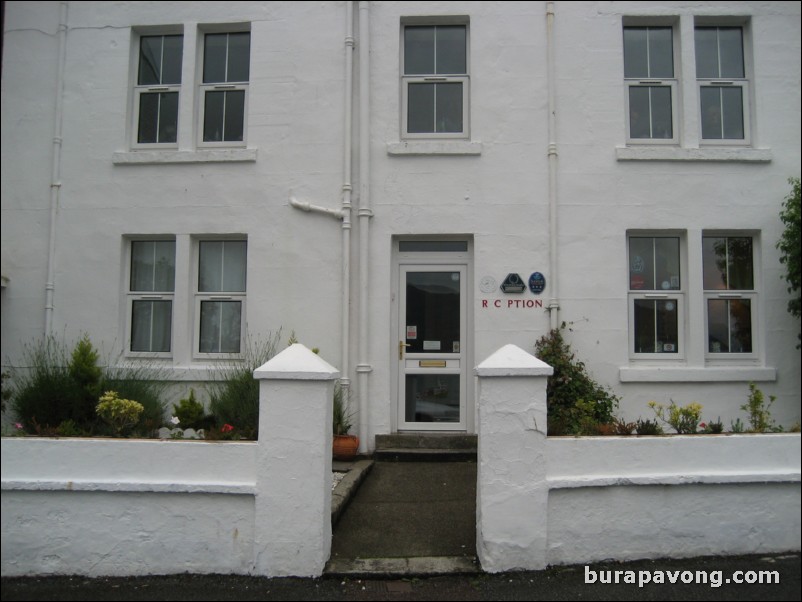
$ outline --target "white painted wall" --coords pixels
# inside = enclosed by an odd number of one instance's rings
[[[371,184],[369,308],[358,307],[358,219],[352,240],[352,325],[363,310],[369,312],[369,447],[373,434],[393,431],[397,370],[391,249],[398,236],[461,234],[473,240],[472,341],[474,363],[508,341],[529,350],[550,325],[542,309],[482,309],[481,299],[508,299],[503,293],[483,294],[477,286],[481,277],[544,272],[548,283],[561,282],[560,319],[574,324],[569,339],[594,376],[622,396],[621,414],[631,420],[651,417],[647,401],[702,402],[705,420],[741,418],[750,379],[778,398],[771,411],[786,428],[800,419],[800,375],[796,336],[800,324],[785,312],[787,296],[775,244],[782,228],[777,215],[791,176],[800,174],[800,9],[797,3],[654,3],[555,2],[557,196],[559,209],[557,274],[549,274],[546,3],[372,2],[370,32],[356,32],[357,42],[370,33],[370,173],[353,175],[354,191],[363,177]],[[289,196],[338,209],[342,193],[345,3],[123,3],[69,2],[65,79],[61,201],[57,221],[54,332],[72,341],[85,332],[112,357],[123,349],[126,334],[124,237],[128,235],[175,234],[179,247],[173,358],[166,361],[177,379],[193,382],[207,379],[206,362],[192,358],[191,238],[215,233],[248,235],[247,329],[255,337],[283,327],[340,365],[340,226],[326,216],[298,212],[288,205]],[[698,151],[691,43],[694,16],[736,16],[750,19],[753,145],[767,162],[736,160],[621,160],[646,153],[626,150],[621,13],[675,17],[681,38],[680,88],[683,101],[683,137],[677,155],[721,158],[721,153]],[[2,351],[4,364],[19,364],[22,345],[43,331],[58,3],[6,3],[2,96],[2,274],[10,280],[2,295]],[[691,242],[711,228],[759,232],[757,358],[715,366],[704,358],[703,301],[697,287],[688,291],[685,360],[658,373],[654,362],[631,362],[628,354],[626,231],[633,228],[680,229]],[[248,131],[248,161],[130,164],[126,117],[131,100],[132,27],[183,25],[185,38],[185,95],[197,95],[192,84],[198,24],[250,22],[252,38]],[[480,155],[399,155],[399,41],[401,17],[457,14],[470,18],[471,138]],[[190,101],[181,112],[181,151],[193,151],[194,107]],[[702,276],[692,257],[686,269],[689,282]],[[355,366],[357,333],[353,333],[351,367]]]
[[[802,441],[798,433],[702,436],[547,438],[544,433],[546,406],[545,383],[548,374],[520,349],[513,353],[508,345],[477,366],[480,390],[477,501],[477,552],[484,571],[493,572],[605,560],[777,552],[800,549],[802,542],[802,488],[799,483]]]

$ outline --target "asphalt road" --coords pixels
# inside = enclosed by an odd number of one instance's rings
[[[497,574],[462,575],[396,579],[358,578],[274,579],[240,576],[203,575],[177,575],[131,578],[37,577],[2,579],[2,600],[126,601],[159,600],[498,600],[799,600],[802,595],[799,553],[794,554],[698,558],[675,560],[651,560],[622,563],[602,563],[586,566],[555,567],[544,571]],[[780,580],[776,583],[736,584],[735,580],[755,580],[762,578]],[[704,574],[707,583],[682,583]],[[651,582],[640,587],[637,581],[645,581],[647,577]],[[608,580],[615,581],[617,571],[619,583],[601,583]],[[666,583],[654,583],[662,578]]]

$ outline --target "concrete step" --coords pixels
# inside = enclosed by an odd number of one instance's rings
[[[348,577],[404,577],[458,574],[472,574],[481,573],[481,568],[476,557],[452,557],[441,556],[438,557],[380,558],[363,558],[330,560],[327,564],[324,571],[327,576]]]
[[[478,439],[476,435],[469,435],[462,433],[401,433],[388,435],[377,435],[374,459],[378,461],[432,461],[436,462],[461,461],[476,461],[476,456]]]

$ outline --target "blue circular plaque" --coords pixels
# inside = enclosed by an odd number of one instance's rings
[[[528,282],[530,291],[537,295],[543,292],[546,286],[546,280],[542,273],[538,272],[531,273],[531,275]]]

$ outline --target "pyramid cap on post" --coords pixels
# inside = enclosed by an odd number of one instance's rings
[[[300,343],[295,343],[281,352],[254,371],[254,378],[260,380],[264,379],[289,380],[333,380],[339,378],[340,372],[319,356]]]
[[[525,376],[549,376],[553,374],[552,367],[514,344],[507,344],[492,354],[475,368],[475,375],[482,377]]]

